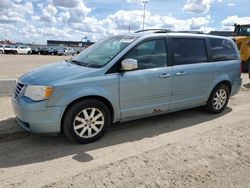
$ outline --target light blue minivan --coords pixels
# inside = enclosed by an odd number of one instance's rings
[[[35,69],[25,74],[18,79],[12,98],[13,107],[18,123],[28,131],[39,133],[55,133],[64,132],[68,138],[79,143],[93,142],[103,136],[111,123],[131,120],[205,105],[209,113],[221,113],[227,105],[229,97],[238,93],[241,85],[240,70],[240,57],[236,46],[230,38],[200,34],[171,33],[164,30],[139,31],[134,34],[113,36],[98,42],[70,60],[60,62]]]

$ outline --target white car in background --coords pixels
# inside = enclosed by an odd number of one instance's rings
[[[74,49],[72,48],[59,48],[57,54],[60,55],[74,55],[76,53]]]
[[[75,50],[72,48],[67,48],[65,51],[65,55],[74,55],[75,54]]]
[[[19,46],[16,48],[17,54],[31,54],[32,51],[30,47],[24,46]]]
[[[16,47],[12,45],[4,45],[3,48],[4,53],[7,54],[16,54],[17,52]]]
[[[0,54],[4,54],[4,48],[1,44],[0,47]]]

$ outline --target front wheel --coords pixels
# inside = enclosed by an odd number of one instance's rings
[[[220,113],[226,108],[230,95],[230,92],[228,86],[224,84],[221,84],[217,86],[212,92],[207,103],[207,108],[208,112],[215,114]]]
[[[110,112],[106,105],[100,101],[93,99],[86,99],[88,100],[81,101],[75,104],[69,108],[66,112],[62,126],[64,132],[67,137],[71,140],[82,144],[87,143],[93,142],[101,138],[107,130],[111,123],[111,119]]]

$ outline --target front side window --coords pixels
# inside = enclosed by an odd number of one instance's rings
[[[124,59],[130,59],[128,58],[134,59],[138,61],[138,69],[148,69],[152,68],[163,67],[167,66],[167,53],[165,41],[164,39],[155,39],[153,40],[147,41],[142,43],[138,45],[132,49],[125,55]]]
[[[172,41],[172,48],[174,59],[174,65],[180,65],[191,64],[207,62],[208,60],[206,46],[205,39],[200,39],[182,38],[173,38]]]
[[[218,61],[233,60],[238,58],[236,51],[233,46],[231,42],[227,40],[223,39],[215,38],[209,38],[210,43],[212,52],[212,55],[213,61]]]

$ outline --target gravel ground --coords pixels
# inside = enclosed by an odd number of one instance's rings
[[[17,126],[12,112],[9,98],[5,97],[0,98],[0,177],[1,187],[109,187],[226,187],[250,187],[250,125],[249,121],[250,113],[250,81],[246,75],[242,75],[244,83],[239,94],[231,98],[228,107],[222,114],[214,115],[208,114],[200,108],[192,109],[151,118],[113,125],[108,133],[99,141],[85,145],[78,145],[70,143],[64,136],[54,137],[30,134],[25,132]]]

